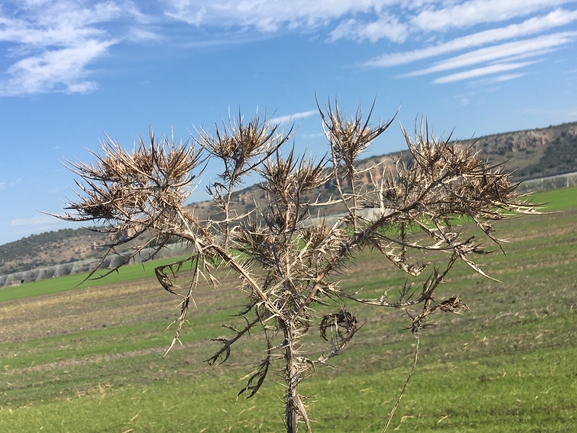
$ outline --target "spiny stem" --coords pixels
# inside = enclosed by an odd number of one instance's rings
[[[390,413],[386,423],[381,432],[382,433],[386,432],[393,418],[403,396],[405,392],[409,382],[415,370],[417,364],[419,352],[419,348],[420,338],[418,333],[415,336],[417,340],[415,349],[414,358],[413,362],[412,367],[408,375],[401,391],[394,406],[393,407]]]

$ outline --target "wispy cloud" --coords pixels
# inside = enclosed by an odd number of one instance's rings
[[[451,35],[451,39],[427,47],[386,54],[368,61],[363,65],[373,67],[391,67],[458,52],[470,51],[403,75],[409,77],[470,67],[476,67],[470,71],[463,71],[435,79],[435,83],[453,82],[489,73],[505,66],[526,67],[536,62],[518,62],[526,58],[544,56],[555,50],[573,43],[577,38],[575,32],[564,32],[557,29],[577,21],[577,10],[563,6],[573,4],[573,0],[457,0],[449,2],[438,0],[425,0],[409,2],[402,0],[343,0],[336,2],[329,0],[297,0],[290,2],[275,0],[266,1],[250,0],[236,3],[225,0],[170,0],[168,15],[196,26],[209,25],[221,25],[243,29],[251,28],[261,32],[276,32],[280,29],[290,30],[303,29],[310,32],[320,27],[329,27],[328,43],[350,38],[362,43],[374,43],[384,38],[399,45],[420,40],[439,40]],[[509,74],[509,79],[523,74]],[[486,29],[478,31],[480,24]],[[498,67],[491,63],[502,62]],[[466,35],[468,29],[476,30]]]
[[[388,53],[366,62],[364,66],[381,67],[389,67],[412,63],[421,60],[463,50],[517,38],[525,37],[550,30],[554,28],[566,25],[577,20],[577,11],[558,9],[543,16],[534,17],[517,24],[511,24],[501,27],[478,32],[455,38],[447,42],[432,46],[403,52]]]
[[[435,84],[456,82],[510,70],[524,68],[544,60],[551,52],[571,46],[577,39],[577,31],[563,31],[562,27],[577,21],[577,11],[559,7],[563,4],[573,2],[566,0],[513,0],[505,2],[498,0],[469,0],[438,8],[432,7],[410,18],[412,32],[419,32],[424,35],[436,34],[438,38],[450,34],[459,34],[451,39],[427,47],[384,54],[363,64],[370,67],[393,67],[402,65],[419,64],[420,68],[411,72],[401,73],[399,77],[407,78],[461,69],[472,68],[434,79]],[[445,55],[458,52],[462,54],[440,60],[433,64],[423,68],[422,61],[428,59],[441,58]],[[505,74],[490,81],[495,82],[510,80],[524,76],[525,72],[514,74]],[[477,28],[480,24],[493,27],[485,30],[463,35],[467,28]],[[524,19],[524,21],[511,23],[511,20]],[[519,62],[534,57],[535,61]]]
[[[481,23],[486,23],[501,22],[513,18],[517,18],[561,4],[567,3],[567,0],[470,0],[455,4],[451,2],[448,7],[442,7],[438,9],[429,9],[421,12],[410,21],[421,30],[428,31],[446,31],[451,28],[456,27],[467,27]]]
[[[388,3],[396,3],[403,0],[342,0],[338,1],[330,0],[293,0],[289,2],[282,0],[247,0],[236,2],[232,2],[228,0],[167,0],[168,6],[166,15],[196,26],[209,25],[245,27],[252,27],[264,32],[275,32],[282,28],[293,30],[299,28],[305,28],[310,29],[327,25],[342,17],[358,13],[372,13]]]
[[[157,33],[142,28],[138,28],[134,27],[136,28],[131,28],[127,36],[127,40],[128,39],[135,42],[145,41],[158,40],[162,39],[162,36]]]
[[[12,77],[0,85],[0,94],[7,95],[14,95],[28,93],[38,93],[53,90],[59,90],[61,85],[63,91],[84,93],[97,87],[95,82],[87,80],[86,76],[90,73],[85,69],[89,63],[105,54],[107,50],[114,42],[110,41],[103,41],[90,40],[79,46],[63,48],[51,51],[45,51],[40,54],[28,57],[15,63],[7,71]]]
[[[559,29],[577,21],[577,12],[574,0],[317,0],[245,0],[241,1],[221,0],[9,0],[0,7],[0,50],[9,63],[0,74],[0,96],[56,91],[73,93],[90,91],[98,87],[90,68],[110,54],[113,47],[125,43],[139,43],[170,38],[173,25],[188,26],[187,41],[179,45],[184,49],[201,46],[250,42],[282,32],[295,32],[324,37],[329,44],[343,39],[372,44],[384,40],[399,47],[367,61],[363,65],[371,67],[391,67],[408,64],[427,59],[438,59],[434,65],[422,65],[411,76],[437,72],[480,63],[482,54],[488,56],[485,62],[497,61],[497,46],[506,47],[505,43],[518,43],[517,48],[536,36],[550,34],[558,40],[549,47],[531,51],[534,56],[547,54],[552,50],[574,43],[576,38]],[[440,61],[440,56],[459,54],[451,59]],[[452,62],[460,62],[462,66],[450,66]],[[425,42],[430,45],[416,48]]]
[[[45,0],[39,1],[10,2],[9,7],[0,7],[0,46],[5,49],[6,58],[14,62],[4,71],[5,77],[0,83],[0,96],[30,94],[50,91],[79,92],[86,92],[96,88],[96,83],[87,79],[90,74],[89,65],[105,56],[111,47],[121,40],[105,27],[126,15],[134,16],[134,7],[126,2],[104,1],[96,2],[65,0]],[[152,34],[134,29],[121,37],[137,39],[150,38]]]
[[[527,74],[519,73],[515,73],[517,74],[506,74],[500,75],[489,80],[490,83],[495,83],[507,81],[519,78]]]
[[[309,110],[311,111],[300,112],[289,115],[278,117],[276,117],[272,120],[276,123],[281,123],[293,121],[305,118],[318,114],[318,110]]]
[[[577,32],[566,32],[497,45],[472,51],[440,62],[433,66],[406,74],[406,77],[423,75],[453,69],[466,67],[481,63],[499,60],[507,58],[513,58],[517,59],[524,58],[533,57],[544,54],[555,48],[573,41],[577,38]]]
[[[17,178],[9,182],[4,181],[0,181],[0,190],[2,190],[12,188],[16,186],[21,182],[21,178]]]
[[[371,42],[375,42],[383,38],[388,39],[394,42],[401,43],[406,40],[410,32],[410,28],[408,23],[404,23],[399,20],[399,17],[389,15],[379,18],[375,21],[367,23],[356,19],[351,19],[340,23],[330,34],[329,41],[334,42],[340,39],[353,39],[361,42],[367,40]]]
[[[46,215],[39,215],[33,217],[25,218],[13,219],[10,224],[12,226],[21,226],[30,227],[43,226],[50,223],[54,223],[54,218],[50,216]]]
[[[487,66],[466,71],[445,76],[434,80],[433,83],[438,84],[460,81],[473,78],[477,78],[483,76],[522,68],[534,63],[536,62],[521,62],[519,63],[504,63]]]

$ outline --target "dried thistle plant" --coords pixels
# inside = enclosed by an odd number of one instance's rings
[[[77,182],[79,200],[70,204],[66,209],[70,212],[58,217],[71,221],[93,221],[99,224],[99,230],[111,237],[109,248],[102,260],[109,254],[115,254],[118,247],[140,237],[145,233],[153,235],[150,239],[135,249],[132,255],[110,272],[113,272],[147,247],[153,245],[159,250],[172,240],[194,241],[188,233],[189,227],[188,216],[182,210],[183,203],[189,197],[191,184],[199,174],[197,170],[205,157],[192,146],[187,143],[175,142],[173,138],[163,137],[159,140],[150,129],[149,146],[140,138],[138,146],[130,153],[123,149],[120,145],[109,138],[101,144],[102,154],[93,153],[95,162],[91,165],[80,162],[68,162],[68,168],[82,180]]]
[[[326,113],[321,109],[317,99],[317,106],[322,119],[324,132],[326,137],[331,145],[330,147],[333,166],[333,177],[342,201],[353,218],[354,229],[357,230],[357,219],[358,201],[360,194],[357,190],[357,184],[360,171],[355,167],[355,163],[362,152],[390,126],[395,116],[385,123],[380,123],[375,127],[370,126],[370,120],[374,107],[374,102],[364,120],[360,106],[352,119],[347,119],[345,114],[340,111],[336,99],[333,108],[329,100],[326,106]],[[342,179],[346,180],[351,190],[350,194],[346,195],[343,188]],[[371,170],[375,167],[371,167],[367,170]]]
[[[79,178],[79,200],[69,205],[65,220],[100,222],[102,231],[114,235],[108,253],[145,232],[152,233],[160,248],[173,238],[189,243],[193,250],[189,258],[156,268],[157,280],[168,291],[183,298],[173,345],[177,343],[196,289],[202,278],[214,283],[214,265],[227,266],[240,276],[247,299],[243,328],[228,327],[233,335],[217,339],[221,347],[207,361],[212,364],[227,361],[235,344],[255,329],[261,329],[267,343],[264,358],[239,394],[254,395],[280,363],[285,385],[285,422],[287,432],[296,432],[300,423],[312,432],[306,406],[297,389],[314,364],[325,364],[344,350],[359,330],[358,319],[344,308],[318,318],[315,307],[331,300],[346,300],[383,308],[421,308],[421,313],[410,315],[412,334],[419,335],[430,315],[437,311],[456,312],[467,307],[458,297],[438,298],[436,290],[459,259],[481,274],[487,276],[471,257],[485,252],[478,236],[489,238],[496,246],[502,243],[493,233],[492,223],[514,213],[533,213],[533,206],[516,195],[516,185],[502,167],[485,164],[471,149],[454,146],[446,140],[430,138],[422,125],[412,138],[403,130],[413,163],[399,162],[395,171],[385,173],[381,181],[370,188],[357,188],[357,156],[390,125],[391,121],[371,128],[368,117],[363,119],[360,108],[351,120],[329,102],[326,112],[319,108],[333,162],[297,157],[292,149],[283,156],[280,146],[288,141],[293,129],[286,134],[278,131],[278,125],[257,116],[246,125],[242,116],[210,134],[202,129],[194,141],[197,147],[150,135],[150,145],[142,143],[130,154],[111,141],[104,144],[93,165],[75,163],[70,167]],[[406,283],[392,299],[385,288],[378,298],[364,298],[343,289],[338,283],[338,274],[355,265],[355,253],[369,248],[376,250],[411,278],[421,276],[421,283]],[[216,158],[224,164],[220,180],[208,187],[225,214],[222,222],[200,221],[183,208],[189,188],[205,158]],[[241,219],[231,215],[230,205],[233,192],[245,176],[257,173],[262,179],[261,187],[268,197],[267,206]],[[321,338],[330,343],[329,350],[312,359],[303,348],[302,336],[319,329]],[[311,216],[337,201],[344,205],[348,213],[332,225]],[[339,199],[321,202],[316,192],[330,180],[338,186]],[[379,211],[371,218],[362,218],[357,210],[360,202]],[[472,220],[480,230],[474,234],[463,230],[462,218]],[[340,182],[345,177],[352,189],[346,193]],[[193,271],[181,282],[184,267]],[[423,251],[430,259],[422,262]]]
[[[221,126],[215,123],[215,133],[210,133],[202,128],[195,140],[209,155],[221,161],[222,165],[222,173],[218,176],[222,181],[212,183],[207,187],[207,191],[220,207],[223,213],[223,220],[225,240],[224,245],[227,248],[230,235],[230,226],[236,219],[231,216],[230,206],[233,192],[247,174],[251,173],[281,146],[292,137],[292,127],[287,133],[279,130],[279,124],[271,122],[266,117],[261,118],[258,114],[246,124],[240,111],[236,120],[229,115],[228,123]],[[239,220],[244,216],[236,216]]]

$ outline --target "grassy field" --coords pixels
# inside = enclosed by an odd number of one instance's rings
[[[210,367],[203,362],[218,346],[209,339],[228,334],[220,325],[239,323],[234,315],[242,308],[242,298],[235,286],[236,280],[224,277],[220,289],[205,288],[195,297],[199,308],[193,312],[182,339],[184,345],[163,356],[172,338],[173,328],[166,329],[178,313],[178,299],[162,290],[152,276],[153,264],[124,268],[118,274],[77,287],[83,276],[67,277],[0,290],[0,432],[92,432],[97,433],[164,432],[282,432],[282,387],[273,375],[253,399],[235,398],[260,359],[264,347],[257,334],[236,348],[227,364]],[[442,290],[443,296],[460,295],[472,310],[464,315],[440,315],[434,318],[435,326],[422,333],[419,364],[389,431],[405,432],[577,432],[577,316],[577,223],[577,189],[568,189],[535,195],[534,202],[548,202],[547,208],[556,213],[511,219],[498,224],[499,233],[511,241],[504,246],[508,255],[492,254],[483,258],[483,268],[502,283],[484,279],[465,266],[457,266]],[[409,323],[404,312],[348,305],[364,324],[347,352],[333,361],[333,368],[318,367],[301,386],[307,396],[316,432],[379,432],[406,378],[413,355],[415,340],[406,329]],[[345,286],[376,294],[404,280],[375,254],[361,257],[362,266],[342,280]],[[316,358],[324,348],[319,338],[310,340],[310,356]]]

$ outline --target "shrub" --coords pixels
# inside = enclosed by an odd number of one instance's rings
[[[285,385],[285,419],[287,432],[295,432],[300,422],[312,431],[305,406],[297,390],[306,372],[340,354],[358,331],[358,319],[344,307],[318,318],[313,307],[331,300],[347,300],[383,308],[420,309],[410,316],[410,329],[417,338],[433,312],[454,312],[468,307],[457,296],[444,299],[436,291],[457,261],[463,261],[474,271],[486,276],[472,258],[484,252],[482,237],[500,245],[491,223],[515,212],[532,212],[532,205],[517,198],[516,185],[500,165],[490,165],[479,159],[473,149],[451,145],[447,140],[430,138],[427,128],[416,129],[414,138],[402,129],[412,160],[398,160],[396,170],[385,171],[371,187],[362,184],[356,162],[360,153],[388,128],[392,121],[370,126],[371,110],[365,119],[360,109],[350,118],[329,102],[320,112],[331,156],[316,161],[281,147],[290,140],[293,130],[279,131],[277,123],[257,115],[247,123],[241,115],[211,133],[203,130],[188,144],[167,137],[157,138],[151,130],[148,145],[141,137],[139,145],[131,154],[112,141],[104,143],[93,164],[77,163],[69,167],[78,175],[81,192],[62,219],[101,222],[100,230],[114,237],[107,254],[113,254],[121,245],[146,233],[153,236],[132,252],[133,257],[154,244],[156,252],[175,239],[188,243],[192,252],[187,258],[156,268],[156,275],[162,287],[183,300],[173,345],[177,343],[201,277],[216,285],[215,266],[224,266],[239,274],[246,297],[245,326],[240,329],[230,328],[232,336],[220,338],[221,347],[207,362],[226,362],[235,344],[248,334],[259,329],[265,337],[266,353],[239,394],[255,395],[269,374],[279,366]],[[364,298],[340,288],[337,275],[354,265],[358,252],[373,248],[407,275],[407,283],[393,295]],[[184,204],[208,157],[222,162],[220,178],[207,187],[222,211],[222,219],[202,221],[186,211]],[[235,215],[231,207],[232,193],[247,175],[259,174],[267,204],[248,215]],[[328,348],[315,359],[305,356],[302,337],[314,329],[320,329],[321,337],[328,342]],[[322,208],[339,204],[345,212],[329,225],[328,219],[312,219]],[[327,181],[336,185],[337,194],[324,201],[318,197]],[[473,221],[478,233],[468,233],[460,225],[464,219]],[[372,174],[381,168],[374,166],[367,170]],[[363,208],[373,208],[367,218]],[[409,279],[422,277],[414,283]]]

